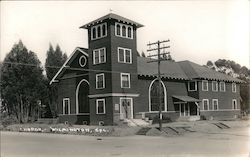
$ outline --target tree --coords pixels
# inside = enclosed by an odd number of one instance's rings
[[[49,104],[53,117],[56,117],[57,115],[57,96],[58,98],[57,91],[57,87],[55,86],[50,86],[49,83],[55,75],[59,69],[64,63],[67,59],[67,57],[66,53],[63,54],[59,46],[60,45],[57,45],[55,51],[53,48],[51,44],[49,45],[49,49],[47,52],[47,57],[45,63],[45,69],[47,77],[47,83],[49,91],[49,98],[50,96]]]
[[[212,60],[211,62],[209,59],[209,62],[208,60],[206,65],[209,67],[213,66]]]
[[[145,58],[146,56],[144,52],[143,50],[141,56]]]
[[[6,56],[3,63],[1,70],[2,78],[1,83],[2,95],[3,103],[7,109],[9,115],[15,115],[17,119],[18,119],[20,123],[24,122],[28,122],[30,120],[34,120],[39,115],[40,107],[38,102],[42,102],[42,93],[46,87],[43,82],[44,80],[43,73],[42,75],[43,69],[41,68],[41,64],[38,58],[34,52],[28,50],[23,44],[21,40],[17,43],[19,44],[14,44],[11,50]]]

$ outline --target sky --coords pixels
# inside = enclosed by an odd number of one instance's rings
[[[137,30],[137,49],[139,53],[143,51],[147,54],[147,43],[162,40],[171,39],[165,46],[171,46],[168,50],[175,61],[188,60],[203,65],[209,60],[214,61],[218,59],[226,59],[233,60],[243,66],[250,67],[249,48],[250,44],[249,37],[250,34],[249,29],[249,0],[188,0],[186,1],[178,0],[170,1],[0,1],[1,9],[1,31],[0,60],[2,61],[7,53],[11,50],[12,46],[21,39],[26,47],[36,53],[43,65],[46,58],[46,54],[50,43],[55,47],[58,43],[61,48],[68,56],[73,52],[76,47],[83,47],[88,48],[87,34],[87,30],[78,28],[89,22],[107,14],[111,12],[145,25]]]

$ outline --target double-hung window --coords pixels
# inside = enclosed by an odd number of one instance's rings
[[[219,83],[220,91],[225,92],[226,91],[225,86],[225,82],[221,82]]]
[[[105,99],[97,99],[96,102],[96,114],[105,114],[106,113],[105,104]]]
[[[219,109],[218,106],[218,99],[213,99],[212,102],[213,106],[213,110],[218,110]]]
[[[232,83],[232,92],[236,93],[236,83]]]
[[[202,91],[208,91],[208,81],[207,80],[203,80],[202,83]]]
[[[188,91],[196,91],[197,89],[197,82],[196,81],[192,81],[188,83]]]
[[[70,113],[70,99],[68,98],[63,98],[63,115],[69,115]]]
[[[96,64],[105,63],[106,61],[106,49],[104,48],[99,48],[101,49],[97,49],[93,50],[93,64],[95,65]]]
[[[212,81],[212,91],[218,91],[218,85],[217,81]]]
[[[121,88],[130,88],[130,74],[128,73],[121,73],[120,77],[121,75]]]
[[[105,78],[104,73],[100,73],[102,74],[96,74],[96,89],[101,89],[105,88]]]
[[[131,64],[132,62],[132,54],[131,49],[124,48],[118,47],[118,62],[121,63],[127,63]]]
[[[203,110],[205,110],[205,111],[209,110],[209,100],[207,99],[203,99],[202,103],[203,101]]]

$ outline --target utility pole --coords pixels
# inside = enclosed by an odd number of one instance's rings
[[[161,61],[168,60],[166,57],[162,57],[160,56],[165,56],[170,53],[168,52],[161,53],[161,49],[171,48],[169,47],[171,46],[165,46],[161,47],[160,45],[163,43],[169,42],[171,40],[165,40],[163,41],[158,41],[154,43],[150,43],[146,45],[148,46],[155,45],[157,45],[157,48],[150,49],[150,48],[146,51],[148,52],[152,51],[156,51],[157,49],[157,54],[148,56],[148,57],[152,57],[157,56],[157,59],[156,59],[149,61],[148,62],[148,63],[153,62],[157,62],[158,64],[158,81],[159,85],[158,90],[159,98],[158,96],[159,100],[159,130],[162,131],[162,105],[161,98],[162,100],[161,91],[162,91],[161,86],[161,74],[162,76],[160,69]]]

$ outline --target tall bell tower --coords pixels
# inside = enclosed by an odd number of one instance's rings
[[[137,92],[137,83],[138,79],[137,70],[137,51],[136,34],[137,28],[143,27],[143,25],[128,19],[112,13],[104,16],[86,24],[80,27],[88,30],[88,37],[89,47],[88,51],[89,55],[89,78],[90,88],[89,92],[90,112],[90,124],[97,125],[99,124],[110,125],[117,123],[122,119],[131,119],[134,117],[133,106],[136,105],[136,100],[139,95]]]

